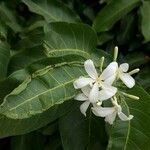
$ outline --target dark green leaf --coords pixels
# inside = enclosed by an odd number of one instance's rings
[[[8,64],[10,57],[10,49],[8,45],[7,44],[0,41],[0,80],[4,79],[7,75],[7,70]]]
[[[45,27],[46,36],[45,41],[45,51],[48,57],[58,57],[72,54],[79,55],[83,57],[88,58],[90,57],[89,53],[92,53],[93,49],[95,49],[97,42],[97,37],[93,29],[87,25],[81,24],[77,24],[60,22],[58,23],[52,23]]]
[[[86,117],[84,117],[81,113],[79,109],[79,104],[78,107],[72,106],[72,111],[67,114],[59,119],[59,126],[61,138],[63,146],[63,149],[68,150],[72,149],[73,150],[82,150],[86,149],[89,150],[93,149],[96,150],[101,149],[101,150],[105,149],[105,147],[107,143],[106,139],[107,135],[105,133],[104,123],[101,118],[98,118],[90,114]]]
[[[128,114],[130,114],[134,115],[134,117],[131,121],[125,122],[120,121],[122,120],[117,120],[112,127],[109,140],[108,149],[109,150],[122,150],[120,149],[127,150],[135,150],[133,149],[149,150],[150,148],[150,134],[149,130],[150,122],[150,110],[149,112],[150,104],[150,96],[145,90],[138,86],[135,86],[130,92],[130,94],[133,94],[140,97],[140,100],[134,100],[127,98],[124,100],[123,101],[123,105],[125,109],[126,109]]]
[[[8,8],[7,7],[5,4],[6,3],[0,3],[0,14],[1,18],[5,24],[11,28],[14,32],[20,32],[21,31],[21,27],[18,23],[13,11],[12,11]]]
[[[33,149],[39,150],[43,150],[46,142],[46,137],[42,136],[43,135],[36,133],[38,132],[34,132],[29,134],[13,137],[11,139],[11,150],[35,150]]]
[[[141,26],[141,30],[143,35],[145,39],[145,42],[149,42],[150,40],[150,21],[149,23],[150,17],[150,2],[148,1],[143,1],[143,5],[141,7],[140,11],[142,19]]]
[[[44,112],[45,111],[55,105],[63,103],[63,102],[72,98],[75,96],[76,91],[73,86],[73,81],[80,76],[85,74],[84,73],[82,67],[71,66],[67,66],[67,65],[62,66],[59,63],[58,67],[52,68],[51,66],[47,66],[47,67],[36,72],[32,75],[32,80],[31,77],[28,78],[21,84],[9,94],[5,97],[4,101],[1,106],[1,113],[2,113],[8,117],[16,119],[21,119],[30,117],[35,114]]]
[[[135,16],[133,14],[129,14],[127,15],[121,20],[121,24],[119,34],[118,32],[117,40],[120,45],[130,43],[128,42],[132,42],[130,41],[135,39],[132,39],[136,37],[134,37],[135,35],[135,29],[137,24],[135,22]]]
[[[22,0],[29,8],[32,12],[36,13],[44,17],[47,22],[56,22],[61,21],[72,22],[76,22],[80,20],[76,14],[66,6],[64,4],[54,0],[41,0],[43,1],[39,0]]]
[[[108,31],[120,18],[129,12],[134,8],[139,5],[140,0],[112,0],[109,4],[104,7],[98,14],[94,21],[93,26],[96,30],[98,32]]]

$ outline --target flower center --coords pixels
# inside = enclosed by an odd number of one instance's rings
[[[102,81],[101,77],[97,77],[96,82],[97,83],[100,88],[102,85],[103,79]]]

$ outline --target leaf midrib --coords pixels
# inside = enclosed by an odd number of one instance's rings
[[[88,53],[84,51],[79,49],[74,49],[69,48],[65,49],[49,49],[51,50],[47,52],[49,53],[47,54],[55,52],[68,51],[73,51],[77,53],[77,52],[85,54],[89,56],[89,53]]]
[[[45,91],[41,93],[36,95],[36,96],[33,97],[28,99],[22,103],[19,103],[21,104],[14,106],[16,107],[12,107],[11,109],[8,110],[11,111],[18,108],[20,106],[31,101],[32,100],[38,97],[39,97],[39,96],[54,90],[62,86],[64,86],[74,81],[76,79],[72,79],[74,80],[71,80],[65,83],[59,85],[55,87]]]

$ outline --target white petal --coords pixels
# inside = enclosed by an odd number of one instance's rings
[[[97,102],[99,95],[99,89],[98,84],[95,83],[92,88],[89,95],[89,101],[93,103],[96,102]]]
[[[132,88],[135,84],[135,82],[134,78],[127,73],[122,73],[121,75],[120,73],[120,78],[123,82],[128,88]]]
[[[105,117],[105,121],[112,125],[116,117],[116,114],[118,113],[115,112]]]
[[[113,62],[109,64],[106,68],[106,70],[105,68],[101,75],[101,78],[104,80],[108,79],[106,78],[110,78],[110,77],[115,75],[117,71],[118,67],[118,66],[117,62]]]
[[[91,87],[87,85],[88,86],[86,86],[82,88],[81,89],[81,90],[84,94],[85,95],[88,97],[90,93],[91,89]]]
[[[106,108],[102,107],[92,107],[92,111],[96,116],[105,117],[115,112],[115,108],[113,107],[104,107]]]
[[[80,109],[81,113],[85,116],[86,116],[86,112],[90,104],[90,102],[89,101],[85,101],[82,105],[81,103]]]
[[[133,115],[129,115],[129,117],[127,117],[124,113],[120,112],[121,113],[118,113],[119,118],[123,121],[127,121],[132,119],[133,117]]]
[[[92,60],[88,59],[90,60],[86,60],[84,63],[84,66],[86,71],[91,78],[96,79],[98,77],[96,69]]]
[[[112,85],[116,78],[117,74],[116,73],[114,74],[105,80],[104,82],[109,85]]]
[[[119,70],[120,68],[122,72],[127,72],[129,68],[129,64],[128,63],[124,63],[120,65]]]
[[[90,78],[81,77],[75,81],[74,81],[73,85],[74,83],[74,88],[77,89],[83,88],[85,86],[92,83],[94,81]]]
[[[116,94],[117,90],[118,89],[112,86],[109,86],[109,88],[101,89],[103,90],[99,91],[99,98],[101,101],[106,100],[110,98]]]
[[[74,97],[75,100],[82,101],[88,100],[88,98],[85,94],[81,93],[77,95]]]

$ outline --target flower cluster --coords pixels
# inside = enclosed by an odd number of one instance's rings
[[[117,115],[123,121],[131,120],[133,117],[133,115],[126,116],[122,111],[122,107],[119,104],[117,100],[117,96],[116,95],[118,91],[117,87],[114,87],[113,84],[120,80],[129,88],[131,88],[135,85],[135,81],[133,77],[131,75],[138,72],[139,70],[140,69],[136,69],[130,72],[128,72],[129,68],[129,64],[128,63],[124,63],[119,66],[117,62],[116,61],[118,54],[118,47],[115,47],[114,52],[114,61],[109,64],[104,70],[102,70],[104,61],[104,57],[101,58],[100,73],[97,72],[95,67],[93,61],[89,59],[84,62],[84,67],[88,75],[88,77],[84,77],[82,76],[77,79],[74,83],[74,88],[77,89],[81,89],[81,93],[75,96],[75,99],[80,101],[84,101],[82,105],[81,103],[80,109],[81,113],[83,113],[86,117],[86,112],[91,103],[92,105],[91,111],[92,109],[92,111],[96,116],[105,117],[105,121],[109,123],[109,124],[113,124],[114,121]],[[112,107],[105,107],[103,106],[103,102],[107,100],[110,100],[112,104]],[[139,99],[139,98],[133,95],[130,95],[126,93],[122,92],[124,95],[130,97],[130,98]]]

